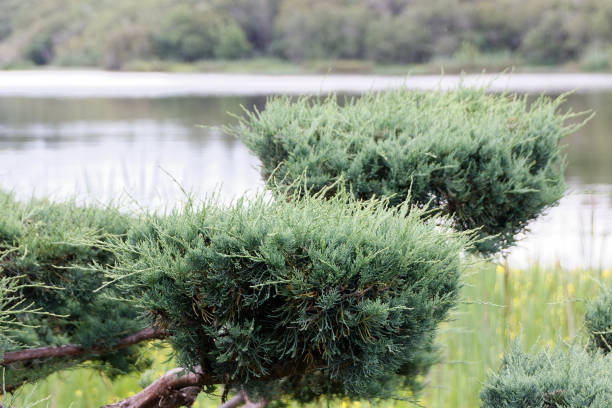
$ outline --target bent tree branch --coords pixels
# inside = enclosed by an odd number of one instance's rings
[[[219,379],[203,372],[200,367],[196,367],[193,371],[189,372],[182,368],[176,368],[168,372],[137,394],[116,403],[104,406],[103,408],[151,408],[155,407],[174,408],[184,406],[191,407],[204,386],[220,383]],[[42,347],[15,351],[5,353],[0,362],[0,366],[5,366],[15,363],[47,359],[97,355],[125,348],[144,341],[167,338],[168,333],[155,327],[149,327],[122,339],[112,346],[99,346],[87,348],[79,345],[72,344],[61,346]],[[273,380],[309,371],[312,367],[307,369],[298,361],[287,361],[271,368],[269,375],[261,380]],[[241,391],[220,407],[229,408],[241,406],[245,408],[263,408],[269,403],[265,399],[255,402],[250,401],[245,392]]]
[[[196,367],[193,372],[187,372],[181,368],[176,368],[167,372],[160,378],[138,393],[114,404],[106,405],[102,408],[145,408],[162,407],[171,408],[183,406],[190,406],[194,403],[197,396],[204,385],[213,383],[213,379],[205,375],[199,367]]]
[[[203,373],[201,367],[197,366],[191,373],[181,368],[176,368],[167,372],[161,377],[137,394],[116,403],[104,406],[101,408],[154,408],[161,407],[166,408],[191,407],[196,399],[203,386],[218,383],[214,378]],[[226,402],[219,406],[219,408],[236,408],[240,406],[243,408],[264,408],[268,402],[264,397],[256,402],[251,401],[245,392],[241,391]]]
[[[189,372],[182,368],[176,368],[167,372],[160,378],[138,393],[114,404],[106,405],[101,408],[152,408],[156,407],[169,408],[177,408],[183,406],[189,407],[194,403],[197,396],[204,386],[218,384],[222,382],[217,378],[203,371],[199,365]],[[263,381],[274,380],[295,375],[300,375],[313,369],[302,364],[299,359],[282,362],[273,366],[270,370],[268,375],[258,378]],[[218,408],[232,408],[240,406],[244,408],[263,408],[269,403],[264,397],[256,402],[250,401],[245,392],[240,392]]]
[[[141,342],[156,339],[161,339],[168,336],[165,332],[157,328],[150,327],[142,330],[132,335],[126,337],[120,340],[116,344],[108,346],[100,346],[88,348],[72,344],[60,346],[52,346],[20,350],[5,353],[0,363],[5,366],[14,363],[35,360],[42,360],[52,358],[58,358],[91,355],[97,355],[125,348]]]

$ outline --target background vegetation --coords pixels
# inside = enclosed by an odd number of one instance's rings
[[[606,70],[612,66],[612,3],[607,0],[541,0],[536,2],[527,0],[310,0],[127,0],[119,2],[108,0],[0,0],[0,67],[43,65],[154,69],[170,67],[169,63],[192,63],[199,61],[246,59],[267,60],[266,66],[278,67],[279,62],[303,63],[311,69],[329,69],[355,71],[370,70],[373,64],[414,64],[431,63],[467,69],[483,66],[498,68],[526,64],[544,65],[569,63],[584,70]],[[203,64],[196,67],[221,70],[224,66]],[[321,60],[336,60],[341,62],[321,64]]]

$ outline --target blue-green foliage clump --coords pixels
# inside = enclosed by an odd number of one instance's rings
[[[564,161],[560,152],[560,140],[576,128],[565,123],[571,115],[558,113],[563,98],[552,99],[541,97],[530,103],[524,96],[486,94],[484,90],[461,88],[455,91],[424,92],[405,90],[368,94],[339,103],[336,97],[291,99],[287,97],[277,97],[269,100],[263,112],[246,113],[237,126],[227,130],[241,139],[261,161],[261,172],[264,178],[272,177],[270,186],[292,184],[300,177],[311,192],[321,191],[342,178],[346,181],[353,196],[359,199],[391,195],[390,203],[395,206],[410,197],[411,202],[420,206],[432,206],[451,216],[453,223],[458,230],[480,229],[481,238],[489,238],[477,244],[478,251],[488,254],[507,248],[515,242],[516,235],[544,210],[558,201],[565,190],[563,175]]]
[[[0,353],[26,348],[72,344],[79,344],[85,347],[111,345],[118,340],[143,328],[145,324],[133,306],[118,299],[119,293],[111,287],[95,292],[105,281],[104,275],[91,269],[90,264],[106,265],[114,263],[114,257],[109,251],[101,248],[100,244],[113,237],[125,234],[132,223],[131,219],[112,208],[81,207],[71,203],[56,204],[43,200],[32,200],[27,203],[18,203],[11,195],[0,192],[0,283],[6,290],[0,290],[0,326],[3,315],[7,316],[0,345]],[[82,360],[54,360],[31,362],[26,365],[18,364],[6,366],[6,388],[10,389],[27,380],[34,380],[60,368],[70,367]],[[111,374],[128,371],[141,363],[135,346],[93,358]],[[28,309],[28,313],[11,313],[11,309],[19,310]],[[84,356],[83,361],[94,356]]]
[[[179,364],[188,367],[199,366],[219,384],[241,384],[251,389],[271,388],[270,379],[284,377],[274,385],[278,391],[301,401],[311,400],[320,395],[389,396],[400,382],[417,387],[417,375],[424,373],[437,357],[433,341],[437,326],[457,300],[461,265],[460,252],[469,239],[464,235],[444,228],[432,221],[423,223],[421,210],[410,211],[406,204],[390,210],[385,201],[352,202],[344,192],[328,200],[296,194],[286,199],[244,199],[226,207],[210,202],[163,216],[153,216],[130,232],[128,239],[115,247],[118,263],[114,275],[150,313],[156,323],[167,330]]]
[[[499,372],[492,374],[484,386],[480,396],[482,401],[481,408],[498,408],[502,407],[515,408],[576,408],[580,407],[599,408],[609,408],[612,401],[612,383],[610,373],[612,373],[612,353],[605,355],[599,352],[590,352],[579,346],[559,346],[552,350],[544,350],[537,353],[524,353],[520,348],[520,344],[515,343],[510,351],[505,355]]]
[[[588,306],[585,316],[585,326],[589,333],[592,348],[598,348],[605,353],[612,353],[612,290],[608,289],[600,296],[591,302]]]

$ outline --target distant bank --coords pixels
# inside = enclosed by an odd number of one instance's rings
[[[423,90],[440,88],[447,89],[456,87],[461,83],[470,86],[484,86],[495,92],[504,91],[526,93],[559,93],[568,91],[589,92],[612,91],[612,74],[556,73],[531,73],[464,75],[418,75],[396,76],[358,75],[276,75],[242,74],[123,72],[84,70],[30,70],[26,71],[0,71],[0,97],[23,97],[80,98],[84,97],[153,98],[177,96],[227,96],[231,95],[312,94],[335,92],[342,93],[360,93],[372,90],[382,90],[403,87]]]

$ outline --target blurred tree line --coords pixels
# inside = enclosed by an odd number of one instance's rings
[[[579,60],[587,69],[605,69],[610,67],[612,36],[612,0],[308,0],[124,0],[120,2],[109,0],[0,0],[0,66],[9,66],[25,62],[38,65],[95,66],[117,69],[134,60],[165,60],[187,62],[216,59],[225,60],[259,57],[274,57],[292,61],[345,59],[350,60],[367,60],[379,63],[424,63],[437,60],[505,56],[531,64],[557,64]]]

